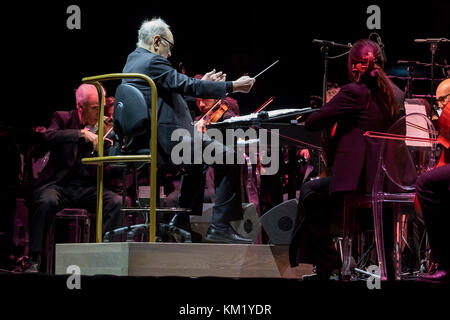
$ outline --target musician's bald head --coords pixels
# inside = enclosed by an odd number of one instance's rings
[[[151,52],[162,56],[166,58],[171,57],[171,51],[174,41],[172,32],[170,31],[170,27],[163,19],[159,18],[153,18],[153,19],[144,21],[141,26],[138,32],[138,39],[137,46],[145,49]]]
[[[88,84],[81,84],[75,91],[76,100],[76,104],[81,121],[83,125],[88,125],[93,126],[98,122],[99,99],[97,89],[94,85]],[[102,88],[104,96],[106,94],[104,89]]]
[[[448,103],[450,102],[450,78],[448,78],[441,82],[438,86],[436,90],[436,97],[439,107],[442,108]]]
[[[90,84],[81,84],[75,91],[75,93],[77,108],[81,108],[85,105],[89,103],[97,102],[98,104],[98,94],[97,90],[95,86]]]

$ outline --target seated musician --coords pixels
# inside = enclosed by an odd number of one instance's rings
[[[239,116],[240,112],[239,106],[237,100],[229,96],[228,96],[220,101],[226,104],[227,109],[217,121],[222,121],[235,116]],[[195,100],[195,104],[201,114],[193,120],[198,120],[210,110],[214,106],[217,101],[216,99],[208,99],[197,97]],[[198,74],[193,78],[201,80],[205,76],[201,74]]]
[[[173,35],[168,25],[159,17],[143,23],[138,33],[138,40],[137,47],[129,56],[122,72],[129,73],[139,73],[148,75],[155,83],[158,91],[158,153],[167,163],[171,163],[170,155],[173,148],[179,142],[171,140],[172,133],[177,129],[185,129],[190,133],[190,137],[194,136],[195,127],[183,95],[197,97],[218,99],[226,97],[226,93],[237,92],[249,92],[255,80],[246,75],[234,81],[224,81],[224,74],[213,71],[205,75],[202,80],[189,77],[176,71],[168,60],[170,56],[174,43]],[[251,243],[251,239],[242,237],[234,231],[229,222],[235,220],[242,219],[240,184],[240,172],[237,165],[223,165],[215,164],[215,204],[213,210],[212,223],[206,235],[206,240],[211,242],[232,243]],[[181,181],[179,200],[179,206],[185,208],[192,208],[192,215],[202,215],[204,185],[200,183],[203,172],[203,165],[194,165],[185,163],[183,167],[184,172]],[[175,226],[184,229],[190,229],[189,215],[185,213],[175,215],[170,223]],[[151,94],[149,87],[141,82],[123,80],[132,84],[142,91],[148,102]],[[218,145],[223,155],[227,152],[233,152],[222,145]],[[211,139],[202,142],[203,148],[210,143],[219,143]]]
[[[97,134],[90,131],[97,126],[99,105],[97,89],[94,85],[82,84],[75,92],[77,109],[70,111],[57,111],[53,114],[49,126],[43,135],[46,144],[50,150],[49,161],[41,173],[36,183],[36,188],[33,194],[32,206],[33,210],[30,227],[30,240],[31,262],[25,272],[40,272],[41,257],[45,252],[45,239],[53,218],[62,208],[84,208],[91,212],[96,212],[96,175],[91,172],[91,168],[82,164],[80,159],[91,156],[92,151],[97,148],[98,140]],[[103,192],[104,206],[103,233],[122,226],[123,219],[120,210],[122,202],[121,196],[116,193],[105,188]]]
[[[205,182],[204,203],[211,203],[215,202],[214,172],[214,169],[211,167],[205,166]],[[235,116],[239,116],[240,112],[238,102],[237,100],[229,96],[228,96],[220,100],[225,104],[227,108],[216,122],[222,121],[230,118]],[[195,105],[198,110],[200,114],[193,119],[198,122],[216,103],[218,101],[215,99],[206,99],[197,97],[195,100]],[[200,80],[205,76],[202,74],[198,74],[193,77]],[[221,113],[221,110],[217,111]],[[200,128],[203,130],[205,128]]]
[[[302,277],[306,280],[324,280],[329,279],[335,269],[340,268],[341,263],[339,255],[334,247],[330,233],[330,228],[333,209],[342,206],[344,193],[353,192],[370,192],[372,187],[377,167],[378,155],[380,151],[380,142],[371,140],[362,135],[367,130],[386,131],[394,122],[400,114],[400,108],[404,99],[404,95],[387,77],[383,70],[383,63],[381,49],[375,42],[363,39],[354,44],[349,54],[348,63],[348,73],[352,83],[343,86],[333,99],[309,116],[306,120],[306,128],[311,130],[330,129],[337,123],[334,138],[337,146],[334,159],[333,176],[310,181],[301,186],[298,208],[298,215],[295,228],[291,240],[289,252],[291,266],[296,266],[301,262],[316,265],[316,274]]]
[[[448,227],[450,223],[450,173],[449,154],[448,149],[444,149],[444,163],[432,170],[421,175],[418,179],[416,185],[416,190],[427,232],[431,251],[431,256],[434,263],[432,268],[427,273],[419,275],[419,280],[426,282],[450,282],[450,241],[448,235]],[[450,111],[450,79],[446,79],[440,83],[436,91],[436,98],[440,109],[448,114]],[[444,123],[439,120],[440,130],[446,130],[441,126],[446,126],[447,134],[450,126],[450,123]],[[447,114],[447,120],[449,119]]]

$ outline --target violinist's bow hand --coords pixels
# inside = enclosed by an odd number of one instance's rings
[[[204,119],[201,119],[197,121],[194,125],[197,131],[203,133],[207,132],[206,131],[206,123]]]
[[[80,137],[85,139],[86,142],[91,143],[92,143],[93,146],[95,151],[97,151],[98,143],[98,135],[89,131],[90,130],[83,129],[81,130],[80,131]]]

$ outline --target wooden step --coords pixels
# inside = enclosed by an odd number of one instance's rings
[[[67,266],[74,265],[79,267],[82,275],[106,274],[128,276],[172,276],[195,277],[222,277],[245,278],[300,278],[302,274],[311,273],[312,269],[311,265],[301,265],[295,268],[289,267],[287,246],[263,245],[192,243],[158,243],[136,242],[115,242],[110,243],[96,243],[56,244],[55,274],[66,274]]]

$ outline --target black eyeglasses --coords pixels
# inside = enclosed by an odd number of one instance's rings
[[[450,94],[449,92],[449,94],[442,96],[441,96],[437,98],[436,99],[437,102],[439,103],[443,103]]]
[[[170,47],[170,50],[172,50],[174,46],[174,44],[170,41],[164,37],[160,35],[160,37],[168,43]]]

